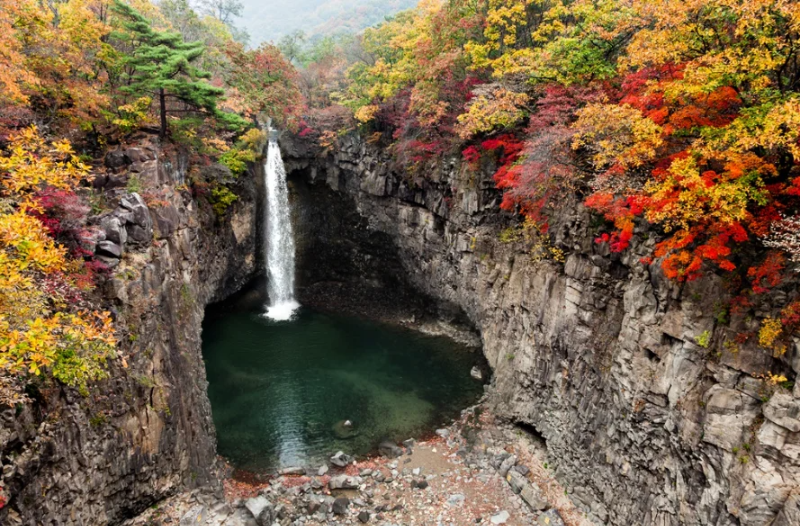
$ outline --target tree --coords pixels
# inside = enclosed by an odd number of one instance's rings
[[[234,98],[238,98],[245,113],[254,117],[264,113],[282,126],[292,127],[296,125],[295,119],[302,104],[302,98],[297,85],[298,79],[296,70],[284,57],[278,48],[270,44],[263,44],[255,50],[245,50],[240,44],[232,43],[226,50],[232,66],[226,78],[228,85],[235,90]]]
[[[201,42],[185,42],[179,33],[168,31],[156,31],[145,17],[131,6],[115,0],[112,10],[123,19],[122,26],[125,32],[117,32],[115,36],[131,48],[122,58],[121,63],[123,70],[121,92],[138,97],[151,95],[158,98],[160,111],[160,136],[167,136],[167,112],[180,113],[190,111],[205,113],[216,118],[229,125],[240,125],[244,122],[238,116],[221,112],[216,106],[225,91],[206,82],[210,74],[193,65],[203,54],[205,48]],[[167,106],[168,98],[185,106],[177,108]]]
[[[278,47],[289,62],[294,63],[302,62],[305,51],[305,44],[307,39],[305,33],[301,30],[296,30],[290,34],[283,36],[278,43]]]
[[[246,45],[250,38],[248,32],[244,29],[237,27],[233,22],[233,17],[240,17],[244,6],[242,2],[238,0],[199,0],[198,4],[203,13],[220,21],[227,27],[234,40]]]
[[[228,25],[232,25],[232,18],[241,16],[244,5],[240,0],[199,0],[198,4],[203,12],[218,19]]]

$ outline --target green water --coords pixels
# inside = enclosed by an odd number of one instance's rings
[[[411,331],[344,316],[325,314],[302,307],[295,321],[273,322],[260,316],[260,302],[249,301],[208,308],[203,330],[203,350],[209,383],[209,395],[218,438],[218,452],[238,468],[262,473],[285,466],[315,465],[339,450],[356,455],[369,454],[384,439],[400,440],[425,434],[453,419],[464,408],[476,402],[482,392],[482,384],[470,377],[469,370],[481,360],[479,350],[466,348],[446,338],[425,336]],[[346,419],[354,422],[353,430],[340,426]]]

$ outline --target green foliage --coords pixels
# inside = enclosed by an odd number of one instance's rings
[[[256,160],[256,155],[251,149],[243,149],[235,148],[226,152],[219,157],[219,163],[224,165],[229,168],[234,177],[238,177],[246,171],[248,162],[252,162]]]
[[[162,136],[167,133],[167,112],[182,111],[178,105],[183,105],[217,118],[227,127],[244,127],[244,120],[232,114],[225,114],[216,107],[225,91],[206,82],[211,75],[194,64],[202,57],[205,47],[202,42],[185,42],[179,33],[168,31],[159,31],[153,28],[151,22],[132,6],[116,0],[110,9],[122,19],[122,31],[115,32],[113,36],[131,50],[122,56],[120,63],[122,68],[120,92],[137,97],[153,97],[158,99],[161,114],[160,129]]]
[[[138,175],[130,174],[128,178],[126,185],[126,189],[128,193],[141,193],[143,187],[140,179]]]
[[[216,185],[211,189],[211,193],[209,197],[209,201],[212,205],[214,211],[219,217],[223,217],[229,208],[239,197],[230,190],[230,189],[223,185]]]
[[[708,330],[706,330],[697,337],[696,341],[698,345],[704,348],[708,348],[710,344],[712,333]]]
[[[136,129],[147,120],[152,101],[151,97],[141,97],[132,103],[123,105],[117,108],[118,117],[112,118],[112,124],[116,125],[123,133],[127,133]]]

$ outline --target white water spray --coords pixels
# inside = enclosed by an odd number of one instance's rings
[[[265,169],[266,204],[264,216],[265,248],[265,260],[267,273],[269,302],[265,316],[274,320],[289,320],[299,305],[294,298],[295,249],[291,222],[285,169],[277,141],[277,133],[268,127],[269,139]]]

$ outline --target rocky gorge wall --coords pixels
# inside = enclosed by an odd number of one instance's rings
[[[241,287],[255,272],[256,196],[254,182],[264,178],[259,166],[232,186],[240,199],[219,219],[205,200],[193,198],[185,182],[190,171],[196,171],[204,181],[231,177],[219,164],[203,167],[191,166],[187,153],[176,150],[163,151],[154,138],[141,137],[131,146],[112,150],[104,160],[109,172],[95,179],[94,186],[103,190],[106,211],[90,219],[98,229],[96,255],[112,269],[95,301],[112,312],[120,341],[118,356],[109,362],[109,378],[91,387],[86,398],[72,389],[54,388],[35,393],[33,403],[0,412],[0,461],[3,489],[9,501],[0,512],[0,525],[87,525],[115,524],[138,513],[163,498],[181,490],[201,486],[220,486],[216,458],[216,446],[201,349],[200,331],[205,305],[223,298]]]
[[[493,410],[544,437],[553,469],[572,497],[596,523],[618,525],[800,525],[800,384],[788,389],[769,385],[762,378],[769,372],[794,378],[800,370],[799,341],[784,355],[775,359],[753,341],[732,347],[737,332],[758,330],[757,318],[726,319],[720,310],[724,287],[720,279],[711,277],[684,286],[664,280],[657,265],[638,264],[656,242],[646,231],[637,231],[640,242],[625,254],[611,254],[593,241],[598,229],[597,221],[577,202],[551,220],[551,240],[526,241],[513,229],[514,219],[498,211],[500,196],[491,180],[491,166],[477,173],[462,169],[455,160],[417,184],[393,170],[389,155],[349,135],[334,152],[322,153],[302,141],[284,141],[285,157],[296,200],[312,199],[306,207],[347,209],[353,220],[330,223],[311,245],[330,246],[325,239],[350,240],[344,251],[350,259],[369,262],[373,249],[362,241],[381,237],[395,246],[390,259],[384,249],[382,259],[387,268],[401,267],[412,286],[440,304],[459,307],[481,335],[484,352],[494,372],[490,403]],[[308,268],[332,266],[334,252],[318,249],[300,256]],[[786,294],[779,292],[763,297],[757,311],[763,316],[781,306]]]

